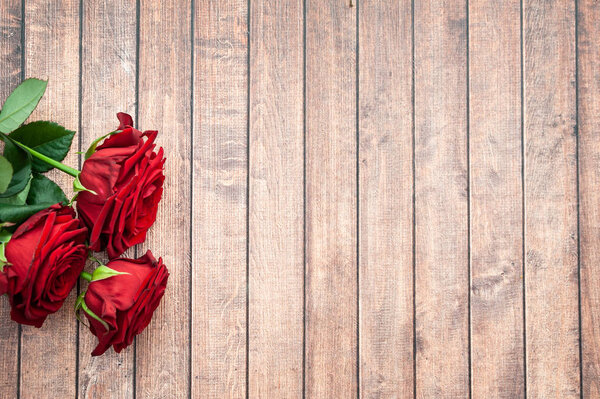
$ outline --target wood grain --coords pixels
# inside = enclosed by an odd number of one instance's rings
[[[523,282],[522,278],[523,260],[521,125],[521,109],[520,2],[516,0],[494,2],[469,1],[470,140],[471,275],[472,395],[477,398],[516,398],[524,396]]]
[[[136,2],[132,0],[115,0],[105,1],[95,0],[83,2],[82,15],[82,95],[81,110],[82,114],[81,127],[82,151],[86,150],[95,139],[115,129],[118,125],[116,112],[127,112],[135,118],[136,80]],[[133,398],[134,347],[130,347],[117,355],[112,349],[99,357],[91,357],[91,353],[97,344],[97,338],[92,335],[86,326],[79,324],[79,398]],[[134,250],[130,249],[124,256],[134,258]],[[97,265],[88,264],[89,272]]]
[[[359,7],[359,187],[359,215],[360,359],[360,394],[368,398],[413,397],[413,152],[412,93],[412,18],[411,2],[386,1],[362,2]]]
[[[192,396],[211,398],[246,398],[246,331],[247,203],[247,114],[248,78],[247,71],[248,47],[247,2],[243,0],[212,1],[202,0],[195,3],[194,46],[194,135],[192,230],[193,228],[193,262],[194,266],[192,295],[193,317],[192,340]]]
[[[579,173],[581,261],[581,315],[583,394],[584,398],[600,398],[600,271],[597,267],[600,263],[600,195],[597,190],[600,185],[600,80],[598,73],[600,62],[600,48],[597,41],[600,36],[600,3],[592,0],[583,0],[578,2],[578,71],[579,89],[578,93],[579,151]]]
[[[530,0],[523,3],[524,77],[525,202],[525,247],[527,391],[531,397],[554,397],[567,398],[580,396],[578,328],[577,193],[575,78],[575,21],[574,2],[562,1],[551,2]]]
[[[138,249],[139,256],[149,248],[157,258],[161,256],[170,273],[167,289],[162,302],[145,332],[137,337],[136,348],[136,396],[143,398],[174,398],[189,395],[190,361],[189,349],[191,316],[190,291],[191,223],[190,219],[191,167],[191,8],[189,4],[171,0],[158,2],[140,1],[139,29],[139,116],[138,127],[142,130],[159,130],[157,143],[164,148],[166,158],[164,192],[157,219],[146,240]]]
[[[415,31],[415,140],[416,230],[415,234],[416,268],[415,282],[416,320],[416,396],[420,398],[431,397],[467,397],[469,390],[469,343],[468,294],[469,290],[468,233],[467,109],[466,105],[467,85],[467,38],[466,3],[457,1],[442,3],[435,1],[415,2],[414,17]]]
[[[320,1],[307,0],[306,7],[306,367],[306,396],[315,398],[328,397],[352,398],[357,396],[357,256],[356,127],[356,8],[341,0]]]
[[[47,0],[37,0],[25,2],[25,77],[36,77],[49,80],[46,92],[39,105],[29,120],[52,120],[74,131],[78,131],[79,106],[79,1],[69,0],[58,2]],[[24,325],[22,329],[21,393],[21,398],[39,398],[46,397],[50,391],[54,397],[71,398],[76,397],[76,373],[77,323],[72,309],[76,292],[73,291],[61,310],[48,318],[40,330]],[[68,198],[72,196],[72,184],[73,178],[55,169],[47,175],[63,188]],[[72,150],[62,163],[73,167],[78,167],[78,132],[73,141]]]
[[[21,82],[22,60],[22,45],[21,41],[22,25],[21,4],[14,1],[0,0],[0,107],[11,92]],[[0,398],[12,398],[17,396],[19,372],[19,326],[10,319],[10,307],[7,297],[1,296],[0,302]]]
[[[249,397],[301,398],[303,390],[303,316],[304,296],[303,219],[304,215],[303,180],[303,0],[290,0],[275,2],[264,0],[251,2],[250,23],[250,116],[249,219]]]

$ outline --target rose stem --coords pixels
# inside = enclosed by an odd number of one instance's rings
[[[92,274],[91,274],[87,272],[83,271],[80,275],[80,277],[84,279],[89,282],[91,282],[92,278]]]
[[[74,177],[78,176],[80,172],[76,169],[70,167],[40,153],[18,142],[13,140],[13,143],[17,144],[20,147],[28,152],[33,156],[43,161],[64,172]]]

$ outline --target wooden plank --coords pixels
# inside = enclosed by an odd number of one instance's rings
[[[526,352],[527,394],[533,397],[556,397],[567,398],[580,396],[578,303],[577,226],[577,191],[575,79],[575,18],[574,1],[549,2],[541,0],[528,0],[523,3],[524,77],[525,209]]]
[[[250,102],[249,261],[249,397],[303,397],[303,313],[304,296],[303,219],[304,215],[303,180],[303,0],[272,1],[260,0],[251,2],[250,23]]]
[[[412,91],[412,14],[411,3],[386,0],[377,2],[362,2],[359,7],[359,139],[359,219],[360,337],[360,394],[365,397],[413,397],[413,154]]]
[[[521,126],[521,113],[520,0],[497,2],[477,0],[469,2],[470,154],[471,266],[472,396],[485,398],[494,397],[515,398],[524,396],[523,282],[522,278],[523,258]]]
[[[578,25],[578,74],[579,86],[578,90],[579,158],[580,229],[581,281],[582,375],[583,397],[588,398],[600,398],[600,271],[597,267],[600,263],[600,194],[597,189],[600,185],[600,114],[600,80],[598,76],[598,67],[600,63],[600,48],[597,41],[600,36],[600,3],[592,0],[580,0],[579,4]]]
[[[137,337],[136,349],[136,393],[138,397],[168,398],[189,394],[190,353],[189,349],[191,316],[190,311],[190,260],[191,254],[190,239],[191,135],[191,7],[178,1],[171,0],[158,2],[142,1],[140,5],[139,36],[139,116],[138,127],[143,130],[156,130],[160,132],[156,142],[164,148],[166,158],[164,192],[157,219],[144,244],[140,245],[139,253],[149,249],[158,257],[162,257],[170,272],[167,290],[152,322],[144,333]]]
[[[332,397],[349,398],[357,396],[357,185],[356,94],[356,7],[350,7],[346,0],[307,0],[306,7],[306,349],[305,380],[307,397]]]
[[[416,359],[416,397],[467,397],[469,392],[469,339],[468,298],[469,286],[468,259],[468,187],[467,142],[467,27],[465,2],[440,2],[431,1],[415,2],[414,16],[415,54],[415,220],[415,253]]]
[[[46,92],[39,105],[32,115],[31,120],[52,120],[74,131],[78,131],[79,109],[79,1],[69,0],[58,2],[46,0],[25,1],[25,76],[30,77],[37,77],[49,80]],[[21,398],[36,398],[45,397],[50,391],[55,397],[71,398],[76,396],[76,373],[77,322],[72,309],[76,294],[74,290],[60,311],[48,318],[41,329],[23,326],[22,331]],[[64,189],[68,198],[73,194],[72,187],[73,178],[55,169],[48,175]],[[63,162],[73,167],[78,167],[78,134],[75,134],[73,149]]]
[[[14,1],[0,0],[0,66],[0,106],[13,89],[21,82],[22,62],[22,44],[21,40],[22,26],[21,4]],[[6,297],[0,297],[0,355],[0,392],[7,397],[17,397],[19,370],[19,329],[17,324],[10,319],[10,306]]]
[[[195,267],[192,279],[192,396],[212,398],[246,398],[246,330],[247,210],[247,167],[248,49],[247,0],[212,1],[200,0],[195,3],[194,46],[194,136],[192,229],[193,233],[193,263]]]
[[[81,130],[82,148],[84,152],[96,138],[113,130],[118,126],[116,112],[126,112],[135,117],[136,83],[136,23],[136,2],[132,0],[111,0],[109,1],[83,1],[82,18],[82,96],[81,111],[83,116]],[[117,355],[112,349],[99,357],[91,357],[91,353],[97,344],[97,340],[84,325],[80,324],[79,377],[79,398],[133,398],[134,348],[129,348]],[[134,252],[131,248],[124,256],[134,257]],[[90,264],[87,268],[91,271],[95,266]]]

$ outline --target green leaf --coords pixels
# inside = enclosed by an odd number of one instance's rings
[[[123,272],[119,272],[108,267],[104,265],[102,265],[98,267],[93,271],[92,276],[91,282],[92,282],[105,279],[119,275],[129,274],[130,273]]]
[[[13,170],[13,175],[10,183],[8,187],[0,196],[0,198],[7,198],[12,197],[24,190],[29,182],[31,174],[31,155],[18,147],[9,140],[5,140],[4,156],[11,163]]]
[[[53,203],[47,203],[43,204],[27,205],[22,205],[0,204],[0,221],[5,222],[19,223],[36,213],[53,205]]]
[[[44,93],[47,85],[47,81],[32,78],[24,81],[12,92],[6,100],[0,114],[0,132],[9,133],[18,128],[29,116],[36,107]]]
[[[61,126],[55,123],[46,121],[36,121],[23,126],[11,133],[10,138],[60,163],[66,156],[70,148],[75,132],[68,130]],[[34,172],[41,173],[47,172],[53,168],[50,164],[35,158],[32,161],[32,168]]]
[[[30,181],[22,191],[10,197],[4,198],[0,198],[0,204],[23,205],[25,205],[29,193],[31,181]]]
[[[4,157],[0,155],[0,193],[5,192],[9,185],[13,175],[13,170],[12,166],[8,160]]]
[[[27,204],[32,205],[49,203],[54,204],[61,202],[66,205],[68,201],[63,191],[57,184],[45,176],[38,174],[34,174],[31,181],[31,185],[27,199]]]
[[[85,159],[87,160],[95,151],[97,147],[100,142],[101,141],[114,134],[118,132],[119,131],[114,131],[109,133],[94,140],[88,149],[85,153]]]
[[[65,205],[69,201],[60,187],[51,180],[42,175],[34,174],[26,189],[13,198],[12,202],[4,203],[0,202],[0,221],[5,222],[20,223],[32,215],[57,203],[61,202]],[[14,199],[18,197],[21,201],[23,194],[26,200],[18,204]]]

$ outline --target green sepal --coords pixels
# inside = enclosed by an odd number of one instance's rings
[[[94,191],[86,188],[81,182],[78,175],[75,179],[73,183],[73,189],[75,193],[80,193],[78,192],[86,191],[91,193],[95,195],[97,195],[98,194]]]
[[[95,151],[97,147],[100,142],[101,141],[114,134],[118,132],[118,130],[117,130],[100,137],[93,141],[88,149],[85,153],[85,159],[87,160]]]
[[[5,253],[5,249],[6,245],[9,241],[12,236],[12,233],[4,229],[0,229],[0,272],[3,272],[3,268],[8,264],[9,264],[6,258]]]
[[[102,324],[103,327],[109,332],[110,328],[108,324],[88,308],[85,302],[85,300],[82,300],[80,305],[83,310],[91,317],[95,320]]]
[[[74,308],[75,315],[78,321],[84,325],[89,328],[89,324],[88,326],[82,318],[81,318],[79,310],[81,309],[84,298],[86,291],[83,291],[77,298],[75,303]]]
[[[84,297],[85,297],[86,291],[83,291],[78,297],[75,303],[74,309],[77,319],[83,324],[87,326],[84,322],[79,315],[79,310],[81,309],[85,312],[92,318],[97,321],[108,331],[110,330],[109,325],[87,307]]]
[[[108,267],[104,265],[100,265],[93,271],[92,276],[91,282],[102,280],[119,275],[127,275],[130,273],[124,272],[119,272]]]

